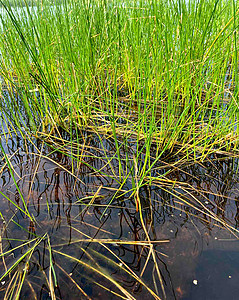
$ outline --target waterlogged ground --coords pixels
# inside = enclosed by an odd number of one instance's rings
[[[10,200],[22,207],[20,195],[13,180],[5,160],[1,156],[0,169],[0,190],[4,195],[0,195],[1,207],[1,252],[6,254],[1,257],[0,269],[2,275],[8,269],[29,250],[29,245],[23,244],[34,239],[47,233],[48,237],[36,246],[28,262],[26,257],[14,268],[10,274],[2,279],[0,285],[0,298],[18,288],[19,280],[27,268],[20,299],[51,299],[49,284],[52,263],[57,281],[54,288],[56,299],[69,299],[69,292],[71,299],[117,299],[120,294],[126,298],[113,282],[118,283],[136,299],[154,299],[145,285],[163,298],[162,289],[150,251],[150,244],[141,245],[139,241],[147,241],[138,212],[136,211],[135,200],[131,197],[132,179],[129,178],[119,192],[115,194],[121,185],[114,180],[112,167],[119,168],[114,160],[107,166],[103,149],[107,150],[108,156],[115,151],[113,141],[89,132],[81,133],[86,145],[83,162],[73,163],[70,157],[52,149],[49,141],[44,144],[35,139],[24,138],[14,133],[4,135],[8,128],[2,126],[2,141],[9,158],[16,182],[28,206],[30,214],[36,219],[34,223],[13,205]],[[167,299],[237,299],[239,274],[239,242],[236,231],[239,219],[238,200],[238,177],[236,173],[238,162],[237,158],[225,159],[213,155],[208,161],[198,164],[190,163],[182,163],[173,168],[173,162],[180,161],[180,157],[169,158],[168,156],[155,167],[155,175],[167,172],[168,182],[152,182],[151,186],[140,188],[139,195],[142,205],[144,221],[153,244]],[[101,175],[94,170],[103,168],[106,176]],[[145,286],[138,283],[137,276],[141,277]],[[132,141],[131,149],[135,148]],[[227,223],[226,229],[222,223]],[[125,150],[121,149],[123,156]]]
[[[238,157],[225,152],[237,145],[237,85],[237,42],[236,36],[238,8],[236,1],[165,1],[130,1],[94,1],[88,5],[87,1],[64,1],[64,5],[49,6],[45,0],[36,7],[0,8],[0,37],[1,75],[0,124],[0,299],[138,299],[181,299],[185,300],[238,299],[239,289],[239,238]]]

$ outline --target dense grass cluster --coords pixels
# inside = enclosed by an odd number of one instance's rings
[[[124,196],[131,200],[145,236],[145,241],[138,241],[144,251],[146,245],[148,250],[146,262],[139,276],[124,264],[122,269],[144,287],[154,299],[167,298],[150,232],[152,221],[148,222],[144,210],[152,210],[152,201],[149,194],[147,201],[143,201],[139,191],[155,186],[177,201],[173,204],[166,204],[187,211],[184,205],[209,218],[233,232],[234,228],[208,208],[199,198],[208,200],[203,188],[199,190],[187,180],[181,183],[173,172],[181,172],[184,167],[193,164],[220,159],[226,155],[237,155],[239,133],[238,120],[238,30],[239,4],[234,0],[159,0],[111,0],[7,1],[0,0],[0,68],[1,84],[0,117],[2,128],[0,145],[2,164],[0,175],[7,168],[19,198],[17,203],[1,191],[1,195],[30,222],[29,228],[37,228],[37,221],[31,211],[30,198],[41,160],[49,160],[74,181],[74,193],[76,184],[87,186],[82,180],[86,176],[100,178],[90,192],[78,199],[75,204],[84,206],[86,211],[95,205],[95,200],[101,197],[101,187],[113,191],[112,196],[104,206],[103,217],[110,205]],[[22,135],[25,146],[31,144],[34,149],[30,154],[34,156],[37,162],[31,178],[27,197],[19,187],[22,179],[14,169],[11,160],[20,148],[10,155],[7,151],[8,137],[13,133]],[[34,239],[25,244],[30,247],[10,268],[5,267],[5,272],[0,280],[6,278],[23,260],[27,268],[36,248],[44,242],[49,253],[49,274],[45,275],[52,299],[57,299],[53,290],[57,287],[52,252],[81,264],[85,262],[74,256],[52,249],[49,234],[37,235],[34,230]],[[17,271],[6,289],[5,297],[18,299],[28,270],[24,267],[23,272]],[[142,277],[150,258],[155,266],[155,275],[162,288],[159,292],[154,279],[154,291],[143,282]],[[110,276],[89,264],[87,268],[108,280],[121,291],[123,299],[136,299]],[[82,234],[81,243],[96,242],[116,257],[106,243],[116,244],[114,240],[99,239]],[[116,241],[134,245],[137,241]],[[0,248],[0,256],[7,254],[13,250],[4,252]],[[52,154],[63,159],[52,159]],[[190,177],[190,171],[184,171]],[[165,201],[159,197],[159,203]]]
[[[156,143],[160,152],[176,146],[189,153],[198,151],[204,156],[212,150],[221,149],[228,150],[232,145],[237,146],[238,78],[237,51],[238,9],[235,1],[89,1],[62,1],[62,5],[49,5],[49,1],[38,1],[37,6],[20,8],[2,1],[0,51],[1,49],[1,75],[8,87],[12,89],[12,101],[1,101],[7,117],[12,119],[17,126],[38,135],[51,132],[61,127],[68,131],[86,128],[118,137],[123,136],[129,139],[143,140],[148,151],[152,143]]]

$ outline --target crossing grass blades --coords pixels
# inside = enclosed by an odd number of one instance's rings
[[[233,161],[232,171],[237,173],[238,139],[238,21],[239,9],[237,1],[203,1],[199,0],[181,1],[113,1],[105,0],[43,1],[1,1],[0,69],[1,75],[1,178],[9,177],[8,182],[11,192],[3,184],[0,192],[3,200],[8,206],[1,210],[2,226],[0,246],[1,254],[1,294],[4,299],[21,299],[21,294],[36,299],[47,294],[53,299],[64,299],[64,292],[59,286],[64,282],[68,289],[73,286],[76,295],[90,299],[100,297],[101,289],[113,298],[137,299],[139,290],[152,299],[167,299],[167,290],[162,274],[162,260],[167,253],[160,252],[160,245],[171,242],[167,239],[154,239],[154,217],[160,208],[172,209],[194,218],[199,222],[224,228],[237,238],[237,228],[223,216],[226,208],[212,201],[211,197],[219,197],[215,191],[196,187],[193,182],[200,172],[195,176],[189,172],[189,168],[202,169],[208,165],[217,171],[225,160]],[[126,220],[129,228],[138,227],[138,233],[133,237],[125,236],[119,239],[104,225],[115,211],[120,220]],[[127,249],[137,251],[137,261],[142,263],[140,269],[134,269],[117,254],[118,249]],[[45,179],[45,188],[36,191],[35,186]],[[30,172],[21,168],[24,159],[31,168]],[[182,181],[178,173],[188,176],[188,181]],[[95,295],[91,289],[92,283],[96,288]],[[120,273],[121,279],[117,278],[116,273]],[[62,209],[66,215],[59,215]],[[210,202],[211,208],[204,204]]]

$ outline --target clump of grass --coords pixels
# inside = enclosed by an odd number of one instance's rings
[[[58,167],[79,182],[79,170],[83,166],[91,169],[92,176],[99,176],[116,182],[115,192],[110,201],[105,205],[103,215],[113,202],[122,195],[129,194],[134,201],[146,239],[143,246],[150,248],[143,271],[150,259],[154,260],[157,279],[160,283],[161,293],[165,297],[164,287],[152,244],[143,214],[143,209],[139,193],[142,187],[156,185],[176,199],[174,206],[187,205],[233,231],[233,227],[213,213],[194,196],[195,189],[188,185],[168,179],[167,175],[185,163],[202,162],[213,154],[226,155],[237,154],[238,138],[238,70],[237,37],[239,8],[236,1],[193,1],[133,1],[87,0],[37,1],[34,7],[26,2],[0,1],[2,6],[0,43],[2,91],[1,100],[1,122],[8,123],[8,129],[14,130],[32,141],[32,135],[48,146],[49,154],[37,149],[34,156],[54,162],[51,156],[55,153],[62,154],[71,160],[71,166],[67,168],[55,162]],[[46,276],[51,297],[55,298],[56,277],[52,259],[54,253],[80,264],[108,280],[121,292],[120,297],[134,299],[134,297],[97,264],[89,264],[68,253],[52,249],[48,237],[43,235],[13,267],[7,270],[4,276],[9,275],[20,261],[30,256],[43,240],[47,240],[50,260],[49,274]],[[25,200],[14,177],[11,162],[0,142],[4,158],[22,201],[22,205],[18,205],[0,191],[0,193],[35,223],[29,211],[29,197]],[[6,298],[19,297],[26,273],[15,273],[6,294]],[[84,205],[83,215],[100,196],[101,184],[92,196],[77,200],[76,204]],[[121,268],[144,286],[155,299],[159,298],[158,287],[155,283],[155,292],[147,287],[141,279],[125,267]],[[97,243],[113,254],[106,244],[116,242],[112,240],[93,239],[89,236],[82,242]],[[167,171],[159,172],[166,167],[161,160],[174,155],[179,158],[167,166]],[[101,165],[95,165],[90,161],[96,157],[100,159]],[[30,186],[31,190],[39,164],[38,163]],[[93,138],[97,141],[97,146],[88,142]],[[130,181],[130,190],[123,187]],[[85,206],[86,199],[91,200]]]
[[[204,154],[223,148],[227,149],[237,145],[237,91],[234,87],[238,84],[237,67],[237,41],[236,37],[238,9],[236,2],[226,1],[169,1],[149,1],[101,1],[62,1],[59,5],[53,1],[50,7],[48,2],[40,2],[35,6],[13,7],[2,1],[4,11],[1,17],[2,26],[1,43],[1,72],[7,85],[13,89],[11,102],[4,105],[9,117],[13,118],[17,126],[25,126],[38,136],[42,133],[57,131],[60,126],[67,130],[87,128],[114,136],[116,145],[118,136],[128,136],[144,141],[148,154],[153,141],[161,150],[172,149],[179,145],[186,152],[185,145]]]

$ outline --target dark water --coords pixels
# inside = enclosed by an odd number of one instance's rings
[[[76,148],[65,147],[67,155],[53,149],[55,140],[46,140],[43,146],[41,141],[13,132],[9,135],[7,126],[2,123],[2,143],[10,160],[15,179],[31,214],[36,219],[34,224],[1,194],[1,252],[7,253],[0,261],[1,275],[31,248],[23,243],[48,233],[49,240],[46,238],[36,246],[31,256],[23,259],[9,276],[2,278],[0,285],[0,298],[4,299],[14,282],[18,285],[16,274],[22,274],[29,257],[28,271],[22,287],[20,299],[50,299],[49,279],[52,259],[57,280],[55,291],[57,299],[116,299],[123,293],[108,278],[112,278],[136,299],[154,299],[150,293],[132,274],[139,275],[147,286],[163,298],[162,288],[155,267],[155,262],[150,254],[150,246],[136,243],[147,240],[133,197],[130,197],[133,179],[133,154],[137,146],[133,140],[121,141],[120,155],[122,160],[122,169],[125,174],[131,167],[132,173],[121,187],[119,175],[119,165],[115,156],[116,150],[114,139],[108,139],[86,131],[79,133]],[[150,175],[164,180],[153,180],[150,186],[143,186],[138,193],[142,204],[144,221],[151,239],[154,243],[155,258],[158,264],[166,294],[168,299],[238,299],[239,281],[239,242],[236,238],[239,218],[238,201],[238,158],[227,159],[220,155],[213,155],[206,161],[196,164],[190,159],[186,162],[180,155],[165,154],[156,165]],[[0,191],[14,202],[23,207],[21,198],[2,154],[0,162]],[[139,157],[138,170],[142,167],[145,155],[143,150]],[[60,131],[62,138],[71,140],[67,133]],[[78,162],[71,159],[71,155],[79,156]],[[152,161],[157,150],[152,146]],[[113,158],[109,164],[106,155]],[[52,258],[49,251],[49,242],[52,250]],[[96,172],[95,169],[101,169],[103,173]],[[123,240],[124,244],[116,243]],[[166,177],[159,177],[166,173]],[[114,241],[106,243],[109,239]],[[87,294],[87,298],[81,289]]]
[[[220,250],[207,250],[202,252],[199,258],[198,265],[195,272],[195,276],[200,279],[197,286],[192,286],[188,295],[183,299],[238,299],[238,289],[239,267],[239,262],[238,243],[237,241],[234,249],[230,251],[226,246],[226,251]]]

